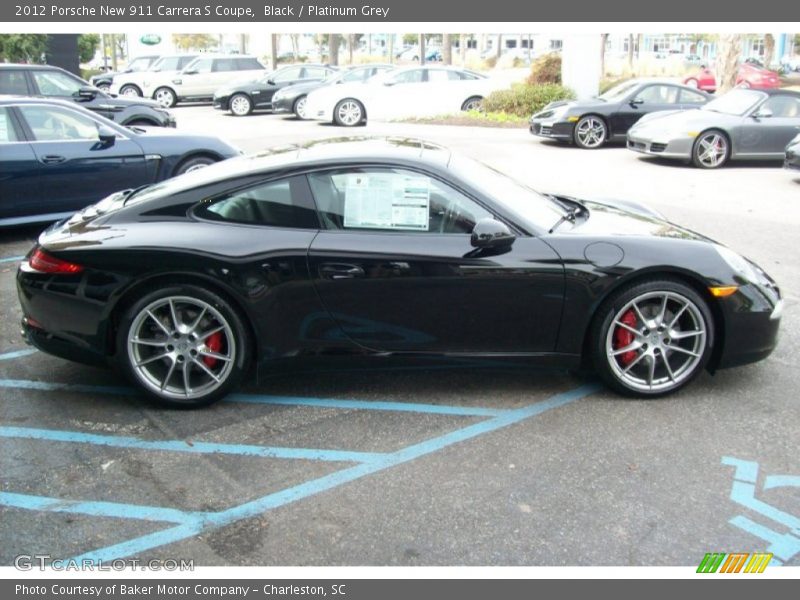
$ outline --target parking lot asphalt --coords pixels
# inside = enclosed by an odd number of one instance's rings
[[[70,363],[27,349],[18,335],[19,312],[13,278],[18,259],[36,238],[36,227],[0,232],[0,473],[1,564],[11,564],[18,554],[49,554],[56,558],[182,558],[208,565],[697,565],[706,552],[773,551],[775,564],[800,565],[800,466],[798,462],[799,390],[800,177],[773,164],[745,163],[710,172],[638,156],[619,146],[587,152],[532,138],[525,130],[375,123],[350,131],[268,114],[236,119],[201,105],[175,108],[180,128],[220,135],[247,151],[292,142],[345,135],[406,135],[435,141],[495,165],[542,190],[579,196],[634,199],[653,205],[670,219],[724,242],[761,264],[778,282],[787,301],[779,348],[765,362],[701,377],[688,389],[659,401],[621,399],[590,380],[567,374],[485,362],[277,374],[245,386],[239,395],[209,408],[193,412],[165,410],[143,402],[116,373]]]

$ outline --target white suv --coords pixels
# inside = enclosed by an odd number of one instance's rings
[[[171,107],[181,101],[196,100],[212,100],[215,91],[224,85],[238,79],[258,76],[266,72],[266,68],[254,57],[241,55],[200,55],[187,65],[182,71],[172,74],[156,74],[146,82],[143,92],[146,97],[152,97],[164,107]]]
[[[109,89],[109,93],[125,96],[144,96],[144,90],[155,77],[161,77],[175,75],[191,63],[199,55],[195,54],[182,54],[178,55],[170,55],[161,57],[146,70],[137,72],[123,73],[115,75]]]

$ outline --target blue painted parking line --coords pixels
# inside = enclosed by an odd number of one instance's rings
[[[70,513],[98,517],[109,517],[186,524],[199,522],[208,517],[210,513],[178,510],[170,508],[97,501],[74,501],[35,495],[0,492],[0,505],[5,507],[50,512]]]
[[[266,458],[297,459],[317,461],[346,462],[369,462],[378,460],[384,456],[380,453],[302,448],[272,447],[238,444],[230,444],[198,441],[166,440],[147,440],[131,437],[102,434],[92,434],[83,432],[19,427],[8,427],[0,426],[0,438],[10,438],[40,440],[71,443],[81,443],[111,447],[202,454],[223,454]]]
[[[24,349],[15,351],[11,351],[1,354],[0,355],[0,360],[9,360],[24,357],[33,354],[37,352],[37,350],[33,348]]]
[[[209,531],[318,494],[364,477],[436,452],[455,444],[519,423],[527,419],[578,400],[599,390],[599,386],[591,384],[559,394],[544,401],[518,409],[507,411],[503,414],[385,455],[379,460],[361,464],[335,472],[210,515],[201,522],[181,525],[85,553],[70,560],[109,561],[118,558],[135,555],[154,548],[183,540],[203,532]]]
[[[464,416],[497,416],[506,411],[480,407],[473,407],[416,403],[386,402],[362,400],[349,400],[291,397],[251,394],[232,394],[226,398],[224,402],[232,402],[279,405],[306,406],[322,408],[391,411]],[[54,383],[29,380],[7,379],[0,379],[0,388],[46,391],[63,391],[68,392],[136,396],[141,395],[135,388],[116,386],[101,386],[81,384]]]
[[[8,257],[0,258],[0,263],[20,262],[21,261],[26,257],[24,256],[11,256],[13,257]]]

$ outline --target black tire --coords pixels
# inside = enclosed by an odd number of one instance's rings
[[[139,87],[133,84],[126,84],[121,87],[119,93],[120,96],[126,96],[126,95],[142,97],[143,93]],[[134,92],[134,94],[128,94],[125,92]]]
[[[363,104],[359,101],[353,98],[346,98],[338,102],[334,110],[334,121],[337,125],[345,127],[352,127],[360,125],[364,123],[366,119],[366,114]],[[345,111],[346,108],[352,108],[352,110]]]
[[[229,111],[232,115],[240,117],[250,115],[253,110],[253,101],[247,94],[241,93],[236,93],[230,98],[228,103]]]
[[[484,98],[477,96],[473,96],[464,101],[461,108],[462,111],[477,110],[481,110]]]
[[[96,86],[97,88],[98,89],[106,93],[110,92],[110,84],[106,83],[101,83]]]
[[[154,99],[165,108],[170,108],[175,106],[178,100],[177,95],[173,89],[167,86],[162,86],[155,90],[153,94],[153,99]]]
[[[726,164],[730,157],[731,149],[731,145],[730,138],[721,130],[712,129],[703,132],[697,136],[692,147],[692,164],[698,168],[709,169],[718,168]],[[707,158],[703,158],[704,152],[707,148],[706,144],[714,144],[715,137],[724,145],[724,149],[720,153],[714,153],[719,159]]]
[[[682,281],[665,276],[636,282],[617,291],[604,301],[595,315],[590,329],[589,344],[590,359],[596,372],[611,389],[623,395],[644,398],[655,398],[676,392],[694,380],[705,367],[711,355],[715,337],[713,317],[706,301],[696,290]],[[651,332],[646,329],[648,325],[637,318],[633,326],[637,331],[636,338],[625,340],[628,344],[643,341],[643,345],[632,352],[634,357],[626,357],[624,353],[618,358],[610,355],[611,340],[616,341],[621,319],[619,315],[629,311],[635,314],[629,306],[636,299],[645,318],[655,302],[656,312],[649,316],[656,320],[660,311],[658,294],[670,295],[664,320],[671,319],[678,315],[679,323],[667,325],[663,331],[655,326],[656,321],[649,321],[654,328]],[[656,388],[644,389],[647,381],[640,385],[633,380],[640,371],[650,372],[651,361],[660,377],[667,380],[657,384]],[[696,334],[684,324],[699,321],[697,330],[704,329],[705,335]],[[690,302],[697,310],[687,308],[680,312],[681,302],[678,297]],[[684,336],[684,340],[663,338],[670,335]],[[694,344],[690,354],[684,344]],[[655,296],[652,300],[638,300],[649,295]],[[626,367],[631,370],[630,376],[624,373]],[[655,377],[651,374],[650,383],[655,383]],[[675,359],[669,367],[670,356]],[[679,353],[675,347],[683,347]]]
[[[158,126],[157,124],[145,119],[136,119],[124,125],[126,126],[140,126],[145,127]]]
[[[200,155],[196,156],[190,157],[181,162],[176,168],[173,174],[175,176],[213,164],[218,161],[213,157],[205,155]]]
[[[165,406],[181,408],[197,408],[209,405],[225,396],[237,387],[248,370],[251,359],[251,343],[247,328],[237,310],[226,300],[216,293],[195,284],[175,284],[158,289],[143,296],[131,305],[123,314],[117,333],[117,353],[118,365],[128,378],[151,399]],[[206,312],[210,327],[216,327],[224,321],[226,326],[224,349],[217,352],[229,355],[230,360],[217,362],[212,368],[219,366],[220,381],[216,382],[195,364],[204,357],[196,353],[191,358],[188,350],[181,351],[173,345],[156,348],[153,353],[171,352],[171,356],[148,361],[136,355],[138,344],[128,341],[134,327],[136,331],[135,339],[141,339],[142,327],[148,327],[154,340],[159,334],[165,343],[181,344],[182,340],[173,341],[145,312],[149,310],[164,319],[166,327],[170,327],[169,315],[150,307],[174,297],[178,318],[192,320],[197,313],[187,313],[185,308],[195,302],[211,307]],[[188,364],[191,397],[180,395],[181,386],[186,389],[183,368],[184,363]],[[167,380],[165,391],[157,390],[159,381]],[[203,393],[201,382],[208,378],[209,390]],[[191,385],[194,381],[198,387],[196,394]],[[209,351],[202,340],[199,347]],[[142,371],[142,364],[147,364],[148,370]],[[169,365],[174,365],[176,370],[170,372]],[[180,305],[181,299],[190,303]]]
[[[306,98],[307,100],[307,95],[303,95],[298,97],[293,104],[292,111],[297,118],[303,120],[306,118],[300,114],[302,108],[305,104]]]
[[[576,145],[584,149],[595,149],[600,147],[608,140],[608,126],[604,119],[596,115],[585,115],[578,120],[575,125],[573,131],[573,139]],[[584,131],[588,132],[585,135]]]

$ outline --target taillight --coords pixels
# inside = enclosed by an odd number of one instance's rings
[[[39,248],[37,248],[31,257],[28,262],[31,268],[42,273],[59,274],[76,274],[82,272],[84,267],[78,264],[69,262],[55,257],[48,254]]]

